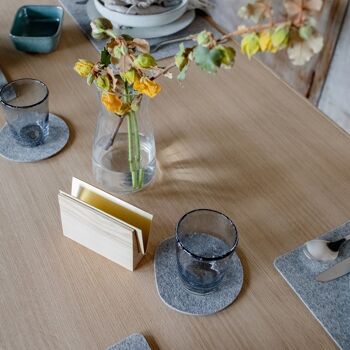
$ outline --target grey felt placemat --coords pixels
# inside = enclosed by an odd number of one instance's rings
[[[65,9],[73,18],[98,51],[104,47],[104,42],[95,40],[91,36],[90,19],[87,11],[88,5],[91,10],[92,2],[94,0],[89,0],[86,4],[78,5],[75,0],[59,0],[62,5]],[[183,37],[194,34],[206,29],[212,32],[217,36],[220,34],[211,23],[210,23],[201,15],[197,14],[195,20],[186,28],[172,35],[159,38],[147,39],[150,43],[152,45],[156,44],[161,41]],[[155,59],[161,59],[175,55],[178,50],[179,43],[176,43],[165,46],[154,53]],[[191,42],[186,42],[185,46],[191,45]]]
[[[35,147],[25,147],[18,144],[11,133],[9,126],[5,124],[0,131],[0,156],[16,162],[34,162],[48,158],[58,153],[67,144],[69,137],[69,129],[64,120],[55,115],[50,113],[49,116],[49,135],[43,144]]]
[[[106,350],[151,350],[151,349],[147,342],[145,338],[142,334],[141,334],[136,333],[131,335],[119,342],[113,345]]]
[[[178,274],[176,256],[176,242],[174,236],[160,243],[157,249],[154,260],[155,274],[155,280],[158,292],[160,297],[165,304],[171,308],[182,313],[200,316],[208,315],[216,313],[232,304],[239,294],[243,284],[243,268],[238,256],[235,252],[232,257],[232,262],[227,271],[218,289],[208,294],[200,295],[189,292],[183,285]]]
[[[338,258],[333,262],[320,262],[312,261],[306,257],[303,250],[304,245],[297,248],[277,258],[274,263],[276,268],[314,316],[321,324],[338,346],[342,349],[346,350],[350,349],[350,274],[344,276],[338,279],[326,283],[318,282],[314,279],[319,273],[350,256],[350,242],[348,241],[346,245],[342,247]],[[319,237],[331,240],[335,240],[344,237],[350,233],[350,221]]]

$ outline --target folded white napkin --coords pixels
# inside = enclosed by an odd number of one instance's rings
[[[135,15],[144,15],[155,14],[164,12],[168,11],[172,8],[180,4],[182,0],[102,0],[107,8],[117,12],[130,14]],[[188,9],[200,9],[205,10],[209,8],[210,4],[210,0],[189,0]]]

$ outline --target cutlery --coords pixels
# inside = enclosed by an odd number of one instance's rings
[[[350,272],[350,257],[341,262],[326,270],[319,274],[316,278],[317,281],[322,282],[327,282],[336,279],[345,275]]]
[[[75,4],[79,5],[83,5],[88,4],[86,3],[90,0],[79,0],[74,2],[76,3]]]
[[[319,239],[312,240],[305,243],[305,247],[304,252],[307,257],[313,260],[322,261],[329,261],[334,260],[338,257],[339,251],[341,247],[346,241],[350,240],[350,234],[345,237],[341,239],[335,241],[331,241]]]
[[[161,42],[151,45],[150,50],[151,53],[153,53],[157,51],[162,47],[166,45],[168,45],[174,43],[185,41],[193,40],[194,36],[192,35],[184,37],[173,39],[161,41]]]

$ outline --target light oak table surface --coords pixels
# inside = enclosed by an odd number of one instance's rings
[[[95,185],[91,169],[92,138],[99,106],[95,91],[71,70],[77,58],[97,59],[97,53],[66,13],[61,41],[57,51],[47,55],[31,55],[18,52],[12,47],[8,35],[15,11],[23,3],[18,0],[2,0],[0,4],[0,65],[9,78],[34,77],[46,82],[50,91],[50,111],[67,120],[72,133],[70,141],[63,151],[51,159],[31,164],[19,164],[0,158],[0,349],[102,349],[134,332],[143,332],[153,349],[336,349],[334,343],[272,266],[276,257],[314,237],[350,219],[350,138],[344,132],[258,62],[239,55],[234,69],[212,76],[193,68],[184,84],[166,80],[162,81],[163,92],[149,104],[156,135],[158,168],[155,182],[144,191],[123,198],[155,215],[148,255],[135,272],[130,272],[62,236],[57,197],[59,190],[69,191],[72,175]],[[245,275],[243,289],[236,302],[220,313],[206,317],[192,317],[170,310],[158,297],[154,281],[153,264],[154,251],[159,242],[173,234],[176,222],[187,211],[200,207],[208,207],[224,212],[237,223],[240,237],[238,253],[243,263]],[[36,3],[55,3],[50,0],[43,0]]]

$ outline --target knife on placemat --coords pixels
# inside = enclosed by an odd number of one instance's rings
[[[336,279],[345,275],[349,273],[350,271],[350,257],[341,262],[326,270],[319,274],[316,278],[317,281],[322,282],[327,282]]]

